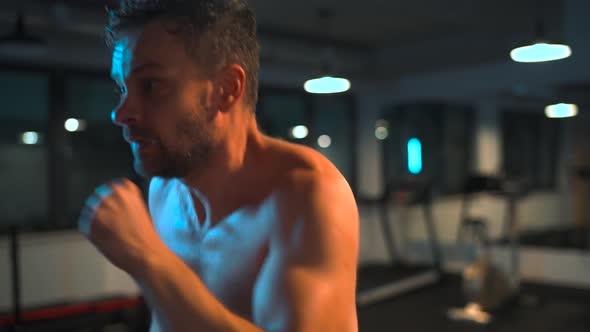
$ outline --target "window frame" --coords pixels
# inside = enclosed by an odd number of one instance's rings
[[[63,154],[63,150],[68,148],[67,132],[63,128],[63,124],[67,116],[67,87],[66,82],[68,78],[72,77],[96,79],[109,79],[108,69],[86,68],[75,67],[64,65],[42,65],[38,66],[4,62],[0,61],[0,70],[25,72],[48,75],[48,84],[47,133],[46,142],[48,157],[47,163],[42,166],[48,177],[48,189],[46,194],[48,207],[47,220],[47,227],[41,227],[29,225],[15,225],[25,233],[51,233],[74,229],[76,224],[67,218],[68,198],[66,190],[69,179],[68,172],[68,163]],[[306,108],[305,114],[306,120],[310,125],[310,133],[308,137],[312,137],[317,130],[314,126],[313,95],[308,94],[302,89],[265,84],[261,84],[259,88],[259,98],[258,105],[260,105],[265,95],[274,93],[287,94],[302,97]],[[339,94],[347,99],[351,106],[350,122],[353,135],[351,151],[351,173],[350,186],[356,194],[357,182],[357,168],[358,130],[356,126],[358,118],[358,107],[355,96],[351,93]],[[0,227],[0,236],[8,235],[10,231],[10,224]],[[311,141],[308,146],[315,148]]]

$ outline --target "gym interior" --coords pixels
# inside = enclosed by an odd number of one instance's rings
[[[261,50],[260,97],[256,113],[259,126],[267,134],[317,149],[335,164],[352,186],[360,212],[360,246],[357,279],[358,326],[361,332],[400,331],[587,331],[590,324],[590,47],[590,4],[587,0],[403,1],[291,1],[249,0],[257,15]],[[77,231],[76,224],[84,200],[98,185],[125,176],[146,189],[147,183],[133,171],[130,149],[109,117],[118,100],[109,77],[110,54],[104,43],[105,5],[116,6],[115,0],[0,1],[0,245],[0,331],[149,331],[149,312],[134,281],[112,265]],[[314,91],[313,78],[340,78],[335,91]],[[548,59],[538,48],[551,48]]]

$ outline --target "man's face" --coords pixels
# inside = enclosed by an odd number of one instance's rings
[[[204,167],[212,152],[214,145],[213,113],[211,109],[212,82],[208,80],[192,58],[187,54],[184,42],[179,35],[170,34],[160,22],[152,22],[139,30],[122,32],[115,43],[112,61],[111,76],[121,90],[121,100],[119,106],[112,113],[113,122],[123,128],[123,136],[131,144],[135,170],[142,176],[183,177]]]

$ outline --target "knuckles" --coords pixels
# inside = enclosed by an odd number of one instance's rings
[[[123,179],[112,181],[97,187],[92,195],[88,197],[82,210],[79,218],[78,225],[79,230],[85,235],[90,238],[101,237],[109,233],[109,230],[112,226],[113,218],[137,204],[136,198],[142,201],[140,189],[130,180],[123,178]]]

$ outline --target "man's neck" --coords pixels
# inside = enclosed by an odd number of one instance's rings
[[[204,221],[206,217],[212,225],[214,225],[242,205],[245,198],[252,189],[252,185],[255,181],[252,170],[256,167],[258,155],[263,143],[263,136],[259,131],[253,116],[248,126],[241,125],[227,132],[227,136],[222,141],[223,143],[218,146],[207,167],[196,174],[192,174],[182,179],[185,184],[198,192],[199,196],[193,196],[195,207],[199,220]]]

